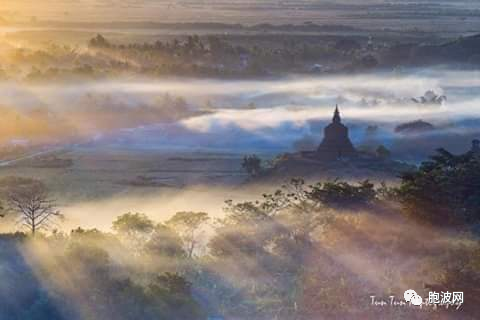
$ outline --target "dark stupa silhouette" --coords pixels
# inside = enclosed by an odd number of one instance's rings
[[[349,138],[349,131],[347,127],[341,123],[341,118],[339,110],[337,105],[335,109],[334,115],[331,123],[324,130],[324,136],[323,140],[319,146],[317,150],[317,157],[324,160],[333,160],[341,158],[350,158],[355,157],[357,153],[354,147]]]

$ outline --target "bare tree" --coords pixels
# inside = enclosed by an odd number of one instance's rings
[[[62,217],[56,206],[55,201],[50,198],[47,190],[43,184],[35,184],[17,189],[11,191],[8,197],[9,205],[11,209],[20,215],[18,223],[29,230],[33,236],[39,230],[47,230],[55,224],[54,219]]]

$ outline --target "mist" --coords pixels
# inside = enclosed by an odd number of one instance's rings
[[[228,1],[208,0],[44,0],[0,0],[0,282],[0,320],[233,320],[238,320],[477,319],[480,312],[480,49],[480,6],[477,0],[301,0]]]
[[[3,83],[0,87],[5,114],[2,120],[6,123],[24,123],[24,127],[10,128],[6,125],[2,126],[2,140],[27,139],[32,141],[64,143],[81,142],[144,149],[187,149],[222,150],[232,152],[292,151],[295,142],[308,135],[321,139],[321,128],[330,120],[335,104],[339,104],[344,121],[350,128],[353,141],[359,145],[365,141],[365,127],[376,124],[379,128],[377,140],[392,147],[403,138],[392,130],[399,124],[420,119],[430,122],[436,127],[436,131],[407,138],[433,140],[430,149],[438,147],[435,137],[464,137],[463,148],[469,144],[468,139],[478,134],[480,73],[476,71],[453,71],[446,69],[432,69],[425,71],[412,70],[403,72],[339,76],[307,77],[293,76],[277,80],[175,80],[149,80],[109,81],[54,85]],[[411,99],[423,96],[429,89],[438,95],[445,95],[448,99],[442,104],[416,104]]]

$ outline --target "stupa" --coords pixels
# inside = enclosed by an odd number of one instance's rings
[[[349,130],[341,121],[340,110],[339,112],[338,104],[335,109],[333,118],[331,123],[324,128],[324,137],[316,152],[316,157],[323,160],[334,160],[344,158],[353,158],[358,154],[349,138]]]

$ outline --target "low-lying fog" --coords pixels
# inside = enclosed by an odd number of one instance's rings
[[[416,140],[422,146],[416,150],[407,147],[405,157],[424,156],[425,146],[429,150],[442,146],[452,148],[457,152],[464,150],[479,131],[480,73],[476,71],[451,71],[438,69],[434,70],[348,76],[294,77],[279,80],[249,81],[207,80],[115,81],[59,85],[55,84],[33,85],[6,83],[0,85],[1,104],[3,109],[1,136],[5,141],[18,139],[51,141],[83,139],[133,148],[189,149],[222,150],[243,152],[280,151],[292,151],[298,141],[307,140],[313,145],[321,138],[323,125],[330,119],[335,104],[339,103],[345,123],[350,126],[353,141],[359,145],[367,139],[365,129],[369,125],[378,125],[374,139],[393,148],[398,156],[402,156],[405,141]],[[393,130],[396,125],[421,118],[433,124],[438,129],[421,135],[398,136]],[[448,99],[441,104],[412,102],[412,98],[419,98],[430,90],[439,96],[445,95]]]
[[[274,80],[244,81],[176,79],[169,80],[119,81],[67,84],[29,84],[8,82],[0,84],[0,136],[2,143],[79,146],[78,150],[90,150],[88,155],[73,152],[75,167],[61,171],[23,167],[2,166],[2,176],[17,175],[43,179],[51,186],[67,218],[64,224],[67,228],[80,225],[107,229],[116,216],[128,211],[140,211],[162,220],[181,210],[204,210],[215,216],[222,213],[223,201],[229,199],[251,199],[266,190],[234,187],[243,179],[239,159],[246,153],[274,154],[302,149],[313,149],[321,139],[323,127],[331,118],[335,104],[339,104],[344,121],[350,128],[352,139],[357,146],[383,144],[392,150],[395,158],[419,162],[440,146],[455,152],[464,152],[470,147],[471,139],[480,138],[480,72],[438,70],[348,76],[296,77]],[[422,118],[434,125],[436,129],[426,132],[403,134],[394,132],[397,125]],[[139,189],[130,184],[140,175],[153,175],[168,187]],[[196,151],[216,153],[207,157],[221,157],[219,153],[228,152],[227,159],[208,163],[224,163],[215,172],[204,168],[203,156],[194,157]],[[446,96],[444,103],[415,103],[430,90],[438,97]],[[152,151],[169,153],[162,161],[140,158]],[[102,155],[101,160],[95,159],[95,149],[103,153],[105,149],[122,151]],[[192,159],[177,157],[175,153],[188,151]],[[220,183],[226,179],[238,181],[227,188]],[[366,130],[368,126],[377,126],[377,130]],[[84,220],[85,213],[95,218]],[[197,182],[187,183],[193,177]]]

